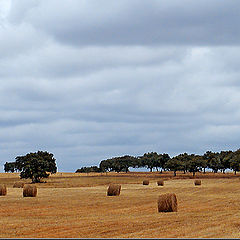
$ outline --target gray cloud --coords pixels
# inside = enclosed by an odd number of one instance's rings
[[[10,13],[5,15],[0,28],[0,127],[1,165],[31,151],[46,150],[55,153],[60,171],[73,171],[82,166],[97,165],[102,159],[127,154],[138,156],[148,151],[167,152],[172,156],[184,152],[202,153],[208,150],[218,151],[238,148],[240,127],[239,94],[239,63],[238,29],[234,27],[238,21],[238,10],[240,5],[235,1],[167,1],[122,1],[118,2],[108,1],[59,1],[23,1],[12,1]]]
[[[239,3],[233,0],[225,1],[196,1],[185,0],[180,2],[176,0],[167,1],[161,0],[141,1],[141,5],[138,0],[126,1],[96,0],[82,1],[76,0],[58,3],[60,2],[56,0],[43,1],[35,0],[30,5],[28,1],[14,2],[9,17],[12,23],[18,23],[27,22],[36,28],[47,33],[58,41],[62,43],[80,46],[85,45],[157,45],[161,44],[168,45],[220,45],[239,44],[239,29],[236,24],[239,20]]]

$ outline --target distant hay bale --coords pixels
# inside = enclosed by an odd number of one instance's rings
[[[143,185],[149,185],[149,180],[144,180],[143,183]]]
[[[157,183],[158,186],[164,186],[164,181],[162,180],[158,180]]]
[[[24,182],[16,182],[13,184],[13,188],[23,188],[24,184]]]
[[[195,180],[194,183],[196,185],[201,185],[201,180]]]
[[[23,197],[36,197],[37,193],[37,187],[35,185],[31,185],[27,184],[28,185],[24,185],[23,190]]]
[[[0,184],[0,196],[5,196],[7,193],[7,189],[5,185],[4,184]]]
[[[107,195],[108,196],[119,196],[120,194],[121,189],[121,185],[114,184],[110,184],[108,188]]]
[[[177,199],[175,194],[173,193],[166,193],[168,194],[163,194],[159,196],[158,201],[158,212],[177,212]]]

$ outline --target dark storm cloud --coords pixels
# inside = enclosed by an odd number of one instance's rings
[[[149,151],[166,152],[172,156],[184,152],[202,153],[207,150],[219,151],[238,148],[240,131],[239,88],[240,74],[238,64],[240,57],[238,20],[240,4],[236,1],[161,1],[124,1],[105,1],[101,0],[91,1],[56,1],[22,0],[12,2],[10,11],[3,19],[0,25],[0,140],[1,156],[0,165],[13,160],[16,156],[39,150],[46,150],[54,153],[57,160],[60,171],[73,171],[82,166],[96,165],[103,159],[128,154],[137,156]]]
[[[168,45],[220,45],[239,44],[240,31],[237,24],[240,20],[239,12],[240,8],[239,2],[234,0],[223,1],[215,0],[209,1],[205,0],[199,1],[184,0],[182,1],[174,0],[168,1],[160,0],[142,1],[134,0],[128,1],[94,0],[82,1],[76,0],[60,2],[56,0],[42,1],[35,0],[30,5],[28,1],[14,2],[10,16],[11,21],[15,23],[27,22],[36,28],[46,32],[60,42],[79,46],[84,45],[155,45],[163,44]]]

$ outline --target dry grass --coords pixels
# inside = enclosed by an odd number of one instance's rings
[[[137,175],[97,175],[91,176],[70,174],[51,177],[48,183],[39,184],[37,198],[23,198],[21,189],[12,187],[14,182],[18,180],[16,175],[0,174],[0,183],[4,183],[9,186],[7,196],[0,198],[1,206],[0,223],[5,227],[0,229],[0,238],[240,238],[240,196],[239,179],[232,177],[219,178],[212,179],[208,177],[202,180],[202,188],[196,188],[193,184],[191,179],[170,179],[166,181],[164,188],[159,188],[156,184],[157,176],[149,175],[150,184],[147,188],[142,185],[142,178],[148,176],[141,174]],[[159,213],[156,205],[159,194],[173,192],[177,195],[178,203],[178,212]],[[106,196],[106,189],[111,181],[122,185],[121,195],[116,198],[110,198]]]

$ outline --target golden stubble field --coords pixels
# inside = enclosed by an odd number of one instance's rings
[[[89,175],[69,173],[58,173],[48,179],[46,183],[38,184],[38,194],[36,198],[22,198],[22,188],[12,188],[13,183],[18,180],[18,174],[1,173],[0,178],[0,183],[5,183],[8,188],[7,196],[0,196],[1,211],[0,218],[1,225],[0,232],[0,238],[240,238],[240,181],[238,177],[232,178],[230,174],[228,178],[202,178],[202,186],[194,186],[194,179],[168,178],[163,187],[157,186],[156,180],[164,176],[145,174],[111,174],[105,175],[95,174]],[[157,213],[157,198],[161,193],[176,193],[178,201],[178,212],[172,213]],[[106,197],[107,187],[110,182],[122,184],[121,196]],[[150,184],[146,186],[142,185],[142,179],[150,179]]]

